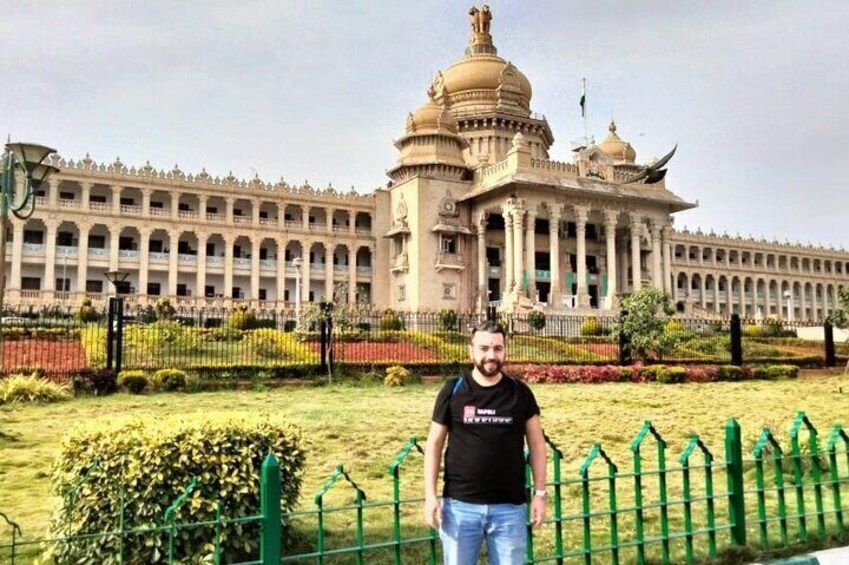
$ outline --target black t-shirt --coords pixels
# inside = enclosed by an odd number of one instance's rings
[[[455,393],[456,379],[449,379],[438,394],[434,408],[432,421],[449,427],[448,444],[445,456],[443,496],[471,503],[488,504],[508,503],[519,504],[527,502],[524,468],[524,442],[526,421],[541,412],[532,392],[524,383],[506,375],[494,386],[484,387],[476,383],[471,375],[467,373]]]

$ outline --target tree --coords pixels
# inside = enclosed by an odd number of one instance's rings
[[[616,323],[615,328],[616,332],[624,333],[630,344],[632,354],[637,360],[645,362],[651,359],[662,359],[664,355],[672,351],[680,340],[679,332],[667,331],[666,327],[675,311],[669,296],[662,291],[651,287],[644,287],[622,300],[621,307],[625,314]]]
[[[849,327],[849,287],[844,287],[838,291],[838,306],[828,315],[828,321],[835,327],[843,329]]]
[[[176,310],[169,299],[165,297],[162,297],[157,300],[154,307],[156,314],[157,321],[170,321],[176,314]]]

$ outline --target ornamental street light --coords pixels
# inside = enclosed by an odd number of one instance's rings
[[[35,210],[35,193],[52,173],[59,172],[59,169],[43,162],[49,155],[56,152],[52,148],[35,144],[15,142],[10,142],[5,145],[5,152],[0,159],[0,258],[3,266],[0,270],[0,313],[3,309],[6,283],[5,275],[6,235],[10,211],[18,219],[25,220],[31,217]],[[17,188],[19,174],[23,174],[23,183],[20,191]],[[21,199],[15,200],[19,191]]]
[[[120,284],[124,283],[129,277],[130,273],[125,271],[116,270],[114,271],[107,271],[104,275],[106,278],[112,285],[114,289],[116,296],[119,294],[118,290]]]
[[[295,303],[296,327],[300,328],[301,298],[301,275],[302,257],[296,257],[292,260],[292,264],[295,269]]]

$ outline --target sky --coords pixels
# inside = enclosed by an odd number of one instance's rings
[[[367,192],[388,182],[385,173],[398,159],[392,141],[402,135],[407,113],[423,104],[432,75],[461,58],[469,37],[468,1],[339,0],[162,2],[157,0],[20,2],[0,0],[0,108],[0,134],[57,148],[62,157],[111,163],[118,156],[125,164],[197,172],[286,182]],[[669,167],[667,187],[699,208],[676,215],[675,226],[849,248],[849,184],[841,173],[849,162],[849,43],[849,1],[599,0],[594,2],[490,0],[493,39],[501,57],[513,62],[533,84],[532,110],[546,115],[555,137],[551,159],[571,161],[570,141],[584,134],[578,101],[583,77],[587,80],[588,130],[600,141],[612,116],[620,135],[635,147],[638,162],[661,156],[678,142],[679,148]]]

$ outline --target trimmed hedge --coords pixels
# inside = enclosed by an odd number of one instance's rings
[[[147,388],[149,381],[147,374],[143,371],[135,370],[130,371],[122,371],[118,377],[118,386],[125,389],[132,394],[141,394]]]
[[[162,369],[155,372],[153,376],[153,382],[158,390],[169,392],[181,390],[185,392],[187,384],[187,376],[186,372],[178,369]]]
[[[224,517],[242,517],[260,514],[259,476],[262,463],[267,454],[273,453],[280,463],[283,512],[292,511],[298,498],[305,457],[301,447],[301,434],[296,428],[271,415],[217,414],[212,415],[180,416],[150,416],[115,422],[107,420],[80,425],[63,438],[52,472],[52,493],[61,498],[51,523],[51,538],[116,530],[121,519],[121,492],[124,497],[123,519],[125,529],[143,528],[162,523],[166,509],[181,495],[195,477],[198,485],[174,514],[176,524],[213,521],[219,504]],[[123,542],[123,555],[132,563],[157,563],[167,555],[168,535],[158,534],[113,536],[50,542],[45,557],[48,562],[75,563],[104,563],[113,561]],[[256,558],[260,537],[258,523],[246,523],[221,527],[223,562],[245,561]],[[179,562],[212,562],[209,528],[184,528],[175,537],[175,559]],[[65,496],[73,489],[76,496]]]
[[[641,382],[645,383],[656,382],[666,384],[715,382],[733,382],[758,379],[769,380],[798,377],[799,368],[792,365],[779,365],[759,367],[740,367],[732,365],[709,366],[711,365],[695,366],[633,365],[629,367],[589,365],[580,366],[566,365],[518,365],[507,368],[507,373],[514,375],[527,382],[556,384],[561,383]]]

